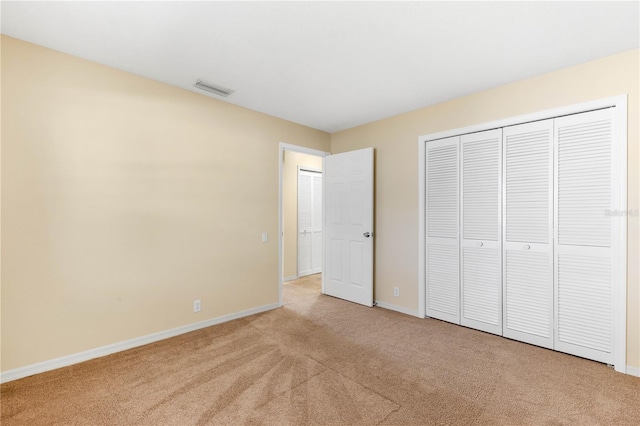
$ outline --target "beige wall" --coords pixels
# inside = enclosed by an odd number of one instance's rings
[[[2,147],[1,140],[2,118],[2,101],[1,103],[2,95],[2,83],[1,85],[2,77],[2,69],[1,65],[2,51],[2,44],[0,41],[0,344],[1,346],[2,326],[2,259],[2,255],[1,257],[2,249],[2,188],[1,180],[2,172]],[[0,346],[0,371],[2,371],[2,351]]]
[[[328,152],[331,138],[328,134],[193,93],[3,36],[2,41],[2,224],[1,228],[2,260],[2,372],[27,365],[278,301],[278,142],[287,142]],[[202,299],[202,313],[192,313],[193,299]],[[261,231],[270,232],[269,243],[261,244]]]
[[[331,140],[332,153],[342,152],[371,146],[376,148],[376,220],[375,299],[416,311],[418,306],[418,260],[417,256],[418,236],[418,137],[437,132],[623,94],[628,94],[628,208],[635,211],[640,208],[639,101],[639,49],[514,83],[333,134]],[[627,366],[640,367],[640,246],[639,217],[628,218],[628,271]],[[400,297],[393,297],[393,286],[401,287]]]
[[[628,157],[629,161],[628,204],[631,211],[640,208],[639,153],[639,50],[632,51],[468,96],[331,135],[116,70],[3,36],[2,41],[1,170],[1,277],[2,371],[234,312],[277,302],[278,141],[338,152],[370,146],[376,147],[376,300],[417,310],[417,167],[417,139],[421,135],[621,94],[629,93]],[[640,230],[637,217],[629,217],[627,365],[640,367]],[[192,314],[192,300],[202,299],[203,312]],[[260,232],[269,231],[269,243],[260,243]],[[394,285],[402,289],[399,299],[392,296]]]
[[[305,167],[309,167],[315,170],[322,170],[322,157],[319,157],[291,151],[285,151],[283,166],[283,213],[284,227],[283,250],[284,254],[283,277],[288,277],[297,276],[297,176],[298,166]]]

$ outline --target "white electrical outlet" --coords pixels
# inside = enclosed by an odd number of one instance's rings
[[[199,300],[194,300],[193,305],[193,312],[200,312],[201,310],[201,300],[197,299]]]
[[[399,297],[400,291],[399,292],[399,287],[394,287],[393,289],[393,293],[395,297]]]
[[[265,230],[265,232],[262,232],[262,243],[264,243],[268,242],[268,234]]]

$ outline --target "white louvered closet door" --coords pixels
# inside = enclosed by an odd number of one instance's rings
[[[322,173],[305,170],[298,170],[298,192],[297,197],[298,219],[298,276],[300,277],[321,272],[322,268],[322,242],[323,238],[322,217]]]
[[[487,332],[502,335],[501,224],[501,161],[502,129],[462,135],[460,140],[461,152],[461,260],[461,324]]]
[[[311,173],[299,169],[298,174],[298,190],[297,199],[298,221],[298,275],[299,277],[308,275],[312,273],[312,235],[311,231],[312,223],[312,177]]]
[[[311,263],[312,273],[318,273],[322,272],[323,240],[323,221],[322,210],[323,206],[322,197],[322,172],[316,172],[312,174],[312,187],[313,199],[312,203],[311,238]]]
[[[459,166],[458,154],[459,144],[459,136],[426,143],[426,197],[427,207],[426,230],[427,234],[426,267],[426,316],[460,324],[459,289],[459,238],[458,220],[459,196],[458,192]]]
[[[549,348],[553,348],[553,243],[552,239],[553,195],[553,164],[552,157],[553,119],[503,128],[504,170],[503,232],[504,236],[503,253],[503,336]]]
[[[563,117],[555,120],[556,150],[555,154],[556,192],[555,230],[555,286],[556,328],[555,349],[606,363],[613,364],[613,343],[612,232],[610,211],[612,204],[612,155],[613,151],[612,108]]]

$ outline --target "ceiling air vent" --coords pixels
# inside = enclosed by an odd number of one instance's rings
[[[198,80],[195,85],[195,87],[215,94],[220,96],[227,97],[235,91],[230,89],[208,83]]]

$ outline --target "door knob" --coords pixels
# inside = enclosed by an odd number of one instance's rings
[[[369,232],[364,232],[363,235],[365,238],[369,238],[371,235],[371,233]]]
[[[525,244],[524,243],[523,248],[526,250],[530,249],[530,245],[529,244]]]
[[[482,241],[478,243],[479,248],[480,247],[483,247],[483,242]]]

